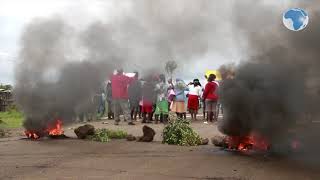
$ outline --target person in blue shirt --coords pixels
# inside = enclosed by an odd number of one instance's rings
[[[185,90],[187,90],[187,87],[183,80],[179,79],[176,79],[176,83],[174,89],[175,96],[172,103],[171,107],[171,111],[175,112],[177,114],[178,118],[183,118],[183,115],[186,111],[185,107],[185,103],[186,99]]]

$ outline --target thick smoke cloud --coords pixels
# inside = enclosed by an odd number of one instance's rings
[[[29,130],[36,130],[40,132],[57,119],[61,119],[65,122],[69,122],[75,119],[77,113],[83,113],[92,111],[93,104],[91,99],[98,91],[106,75],[104,71],[108,72],[108,66],[103,62],[75,61],[69,57],[72,51],[69,45],[73,40],[71,34],[74,31],[69,27],[59,18],[44,20],[38,20],[26,27],[22,40],[22,47],[20,55],[23,60],[18,66],[16,72],[16,77],[15,98],[18,104],[21,108],[26,116],[24,126]]]
[[[121,17],[114,19],[108,23],[97,22],[90,26],[84,36],[87,36],[89,48],[95,52],[100,49],[95,46],[104,47],[99,50],[121,62],[128,62],[126,67],[132,71],[138,69],[148,69],[161,66],[161,71],[163,71],[164,63],[169,60],[173,60],[177,61],[180,67],[189,62],[196,59],[200,59],[209,52],[214,50],[227,49],[221,47],[230,42],[227,36],[223,36],[223,29],[228,25],[228,21],[222,21],[228,16],[221,10],[221,6],[224,8],[229,3],[216,3],[219,1],[210,1],[206,0],[200,1],[184,0],[164,1],[144,1],[132,1],[132,6],[129,13]]]
[[[231,80],[226,80],[222,90],[222,101],[224,105],[225,115],[224,120],[220,122],[220,130],[227,135],[247,135],[253,132],[257,132],[267,137],[273,146],[273,150],[279,152],[289,151],[291,147],[285,145],[297,139],[301,144],[301,150],[305,152],[305,155],[310,155],[314,161],[320,162],[318,158],[314,158],[314,152],[319,150],[319,145],[315,141],[319,136],[319,125],[315,122],[319,120],[318,108],[320,101],[320,74],[318,70],[320,66],[320,53],[318,44],[320,41],[320,15],[315,7],[319,7],[320,3],[315,1],[305,3],[304,1],[297,1],[296,7],[300,7],[305,9],[309,12],[310,22],[307,28],[300,32],[292,32],[288,30],[282,25],[280,20],[283,12],[290,7],[273,8],[263,5],[258,1],[242,1],[234,5],[234,24],[242,35],[238,40],[244,40],[246,45],[242,52],[246,51],[248,58],[237,67],[235,79]],[[251,8],[250,15],[240,10],[249,5],[256,8]],[[299,157],[307,158],[303,155]]]
[[[213,1],[206,0],[202,1],[184,1],[180,0],[170,1],[129,1],[131,8],[121,16],[117,17],[106,22],[96,21],[85,27],[78,28],[71,23],[64,20],[63,16],[46,19],[36,19],[25,28],[21,41],[21,48],[20,55],[21,63],[16,66],[16,86],[15,95],[17,103],[26,116],[25,127],[29,129],[41,129],[46,127],[48,123],[57,118],[62,119],[65,123],[73,121],[77,115],[94,111],[92,104],[92,98],[99,90],[103,81],[107,79],[115,68],[123,68],[128,72],[138,70],[142,76],[147,77],[155,73],[163,73],[165,64],[169,60],[175,60],[178,64],[178,69],[195,59],[200,58],[213,49],[222,49],[220,45],[231,41],[221,35],[225,33],[222,29],[228,24],[222,23],[218,26],[215,24],[221,21],[223,16],[219,17],[219,12],[224,13]],[[220,3],[221,6],[228,7],[225,3]]]
[[[190,68],[198,66],[194,60],[203,58],[212,53],[228,57],[235,49],[241,53],[243,61],[236,69],[234,80],[225,81],[222,91],[222,100],[225,110],[225,117],[221,124],[221,131],[229,135],[244,135],[254,131],[258,131],[270,139],[271,143],[280,144],[289,139],[287,132],[297,132],[293,139],[297,138],[311,149],[318,149],[317,142],[312,141],[318,138],[318,129],[315,122],[319,117],[318,106],[320,102],[319,91],[319,62],[320,52],[317,45],[320,41],[320,15],[318,11],[320,4],[315,1],[297,1],[279,6],[267,4],[263,1],[246,0],[240,1],[222,1],[208,0],[198,1],[190,0],[156,1],[130,1],[130,11],[107,22],[97,21],[84,28],[79,28],[66,23],[62,16],[49,19],[36,19],[25,28],[21,41],[20,63],[16,69],[16,80],[15,97],[19,106],[26,116],[25,128],[38,130],[44,128],[52,121],[57,118],[63,119],[64,123],[73,121],[76,115],[95,111],[92,98],[100,89],[102,82],[112,73],[115,68],[124,67],[125,71],[133,71],[137,70],[146,77],[155,72],[164,72],[164,64],[169,60],[175,60],[178,64],[178,73],[183,69],[193,73],[198,70]],[[284,11],[292,6],[304,8],[310,13],[310,23],[306,29],[301,32],[291,32],[282,25],[281,16]],[[297,123],[302,123],[305,127],[298,129]],[[213,61],[205,63],[209,66]]]

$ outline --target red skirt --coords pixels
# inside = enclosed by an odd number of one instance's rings
[[[196,95],[189,95],[188,98],[188,109],[194,110],[198,110],[199,108],[199,103],[198,96]]]
[[[142,113],[152,113],[153,107],[152,106],[152,102],[151,101],[143,100],[142,103],[142,111],[141,109]]]

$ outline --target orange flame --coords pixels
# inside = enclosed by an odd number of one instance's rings
[[[263,137],[258,134],[254,133],[251,133],[250,135],[242,137],[238,136],[230,136],[227,138],[228,148],[231,149],[235,149],[241,151],[246,151],[252,149],[260,151],[266,151],[269,149],[270,145],[268,141]]]
[[[62,129],[62,122],[61,120],[57,120],[53,126],[49,127],[45,130],[42,131],[45,132],[41,134],[45,135],[45,134],[53,136],[61,135],[65,132]],[[27,137],[31,139],[38,139],[40,138],[40,134],[39,133],[41,132],[37,132],[32,130],[27,130],[24,132]]]
[[[29,138],[33,139],[37,139],[41,137],[35,132],[31,131],[25,131],[25,135]]]
[[[49,135],[54,135],[52,136],[59,135],[60,135],[64,133],[64,131],[62,129],[62,122],[61,120],[57,120],[54,127],[50,128],[47,129]]]

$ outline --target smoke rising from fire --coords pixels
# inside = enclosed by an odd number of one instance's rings
[[[116,68],[123,68],[127,72],[138,70],[143,77],[156,72],[164,72],[165,61],[175,60],[179,68],[195,59],[199,59],[212,50],[219,51],[224,51],[221,45],[230,44],[232,38],[225,36],[225,27],[229,26],[228,22],[216,24],[224,17],[218,15],[225,12],[212,1],[191,1],[177,0],[168,2],[162,1],[129,1],[131,8],[121,16],[114,17],[108,21],[95,21],[85,27],[78,27],[65,19],[62,15],[44,19],[36,19],[26,26],[21,39],[20,62],[16,68],[16,78],[15,97],[17,103],[26,116],[25,127],[29,129],[43,129],[49,123],[57,118],[61,119],[64,123],[73,121],[76,115],[95,111],[92,100],[94,95],[99,92],[101,85]],[[220,3],[223,7],[228,8],[228,3]]]
[[[47,124],[58,118],[66,122],[74,121],[76,114],[87,113],[95,111],[91,98],[99,91],[102,82],[112,73],[115,68],[123,67],[127,71],[139,70],[142,75],[148,75],[152,72],[157,71],[164,72],[164,64],[169,60],[176,60],[179,68],[188,66],[188,72],[194,73],[197,63],[192,60],[202,59],[209,53],[213,52],[226,57],[233,51],[239,51],[244,61],[236,70],[234,80],[228,80],[222,88],[222,100],[225,110],[225,117],[220,129],[228,135],[243,135],[253,131],[258,131],[269,138],[271,142],[280,143],[288,139],[288,131],[297,131],[297,122],[304,121],[316,121],[319,115],[317,106],[320,102],[319,92],[320,86],[319,82],[320,53],[318,44],[320,40],[320,16],[319,11],[320,3],[315,1],[295,1],[295,3],[279,6],[268,5],[263,1],[246,0],[225,2],[212,0],[195,1],[191,0],[158,1],[130,1],[131,7],[129,11],[106,22],[97,20],[86,27],[79,28],[64,20],[62,16],[45,19],[36,19],[25,28],[21,41],[20,62],[16,68],[16,80],[15,95],[16,101],[26,117],[25,126],[28,130],[46,128]],[[310,22],[307,28],[300,32],[292,32],[286,29],[281,22],[282,14],[290,5],[306,9],[309,13]],[[312,140],[318,138],[316,123],[308,123],[307,127],[297,132],[305,144],[316,144]],[[215,63],[211,61],[205,64]]]
[[[73,33],[71,28],[66,25],[60,18],[54,18],[47,20],[41,20],[34,22],[27,27],[22,37],[22,47],[20,55],[23,60],[18,66],[16,70],[16,79],[15,98],[18,104],[22,109],[26,116],[25,127],[30,130],[41,130],[46,128],[46,126],[57,119],[62,119],[66,122],[74,120],[76,113],[92,112],[92,98],[99,89],[105,77],[104,70],[111,71],[107,68],[113,66],[106,66],[104,62],[76,61],[69,55],[73,53],[70,45],[73,41],[71,34]]]
[[[292,32],[288,30],[282,25],[280,20],[283,12],[290,7],[274,8],[262,5],[261,2],[248,0],[237,3],[234,7],[234,24],[242,34],[241,39],[246,41],[246,45],[243,51],[246,51],[248,57],[236,70],[234,80],[226,80],[222,90],[222,99],[225,115],[224,119],[220,124],[220,130],[227,135],[244,136],[253,132],[257,132],[267,137],[272,145],[274,145],[274,151],[285,152],[291,148],[286,145],[295,140],[299,140],[305,153],[313,156],[313,160],[319,162],[314,153],[319,150],[319,145],[315,141],[319,136],[320,126],[315,122],[319,120],[318,108],[320,101],[320,75],[319,71],[320,63],[320,53],[319,49],[320,35],[320,14],[315,7],[320,7],[320,3],[315,1],[296,1],[296,6],[307,10],[311,20],[307,28],[300,32]],[[249,5],[253,7],[250,11],[250,15],[247,16],[242,10]]]

